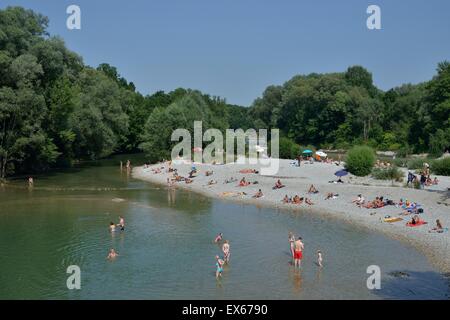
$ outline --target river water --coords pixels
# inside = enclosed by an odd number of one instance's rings
[[[131,178],[124,172],[120,172],[118,163],[131,157],[133,164],[140,164],[140,156],[128,156],[124,155],[66,170],[35,177],[35,187],[28,189],[25,179],[14,179],[8,186],[0,187],[0,299],[449,299],[449,281],[429,264],[425,257],[412,247],[378,234],[330,219],[315,216],[308,212],[297,213],[224,202],[185,191],[173,191]],[[220,247],[212,242],[217,232],[222,232],[231,245],[231,260],[219,282],[215,278],[215,255],[220,253]],[[296,271],[291,264],[287,237],[289,230],[302,236],[305,242],[305,255],[301,271]],[[65,284],[69,275],[65,271],[72,264],[81,268],[81,290],[69,290]],[[366,272],[369,265],[378,265],[381,270],[381,290],[368,290],[366,283],[369,276]],[[111,234],[107,228],[111,221],[118,222],[118,215],[124,216],[127,230]],[[324,254],[324,268],[317,268],[315,254],[319,248]],[[121,255],[113,261],[107,261],[106,256],[111,247]]]

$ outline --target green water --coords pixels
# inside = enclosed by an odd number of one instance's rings
[[[0,299],[377,299],[381,298],[434,299],[448,298],[449,290],[447,279],[432,268],[425,258],[413,248],[380,235],[332,220],[316,217],[307,212],[297,213],[233,204],[207,198],[185,191],[173,191],[130,178],[126,173],[121,173],[118,166],[120,160],[124,161],[130,156],[120,156],[74,169],[35,177],[35,187],[29,190],[24,179],[13,180],[9,186],[0,189]],[[219,231],[231,242],[231,261],[220,282],[215,279],[215,255],[220,253],[219,247],[211,241]],[[291,265],[287,238],[288,230],[303,235],[306,247],[302,272],[295,271]],[[381,290],[368,290],[366,286],[366,267],[375,264],[382,269]],[[78,265],[81,269],[81,290],[68,290],[66,284],[68,265]],[[123,215],[127,224],[125,232],[112,234],[108,230],[109,221],[118,222],[118,215]],[[319,269],[315,264],[315,251],[320,248],[324,253],[325,268]],[[106,261],[106,255],[112,246],[121,255],[114,261]],[[399,278],[389,274],[394,271],[408,272],[409,277]],[[141,159],[133,156],[132,162],[137,165]]]

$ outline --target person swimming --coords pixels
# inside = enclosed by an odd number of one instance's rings
[[[115,226],[114,222],[110,222],[110,223],[109,227],[111,232],[115,232],[116,230],[116,224]]]
[[[216,257],[216,279],[220,279],[218,278],[221,277],[224,270],[223,268],[224,262],[217,254]]]
[[[114,259],[118,256],[120,255],[112,248],[111,248],[109,253],[107,257],[107,259]]]
[[[223,234],[221,233],[219,233],[214,240],[215,244],[216,243],[220,242],[223,238]]]
[[[229,241],[227,240],[225,240],[223,246],[222,245],[222,250],[224,254],[224,262],[228,264],[230,257],[230,248]]]

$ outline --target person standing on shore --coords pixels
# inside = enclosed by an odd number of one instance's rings
[[[303,257],[304,243],[303,245],[302,238],[300,237],[295,241],[294,246],[294,267],[296,267],[300,268],[301,266],[301,260]]]

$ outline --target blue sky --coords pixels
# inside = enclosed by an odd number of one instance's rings
[[[141,93],[146,94],[161,90],[167,91],[180,87],[198,89],[210,94],[225,97],[229,103],[249,105],[271,84],[282,84],[296,74],[306,74],[312,72],[341,72],[351,65],[362,65],[372,72],[375,84],[383,90],[408,82],[415,83],[431,79],[439,61],[450,60],[450,1],[446,0],[385,0],[348,0],[344,1],[326,0],[130,0],[40,0],[17,1],[0,0],[0,7],[18,5],[38,11],[50,18],[49,33],[63,37],[68,47],[82,55],[86,64],[93,66],[106,62],[116,66],[124,77],[134,82]],[[68,30],[66,26],[66,7],[71,4],[79,5],[82,13],[82,30]],[[371,3],[381,7],[382,30],[368,30],[366,26],[367,8]]]

